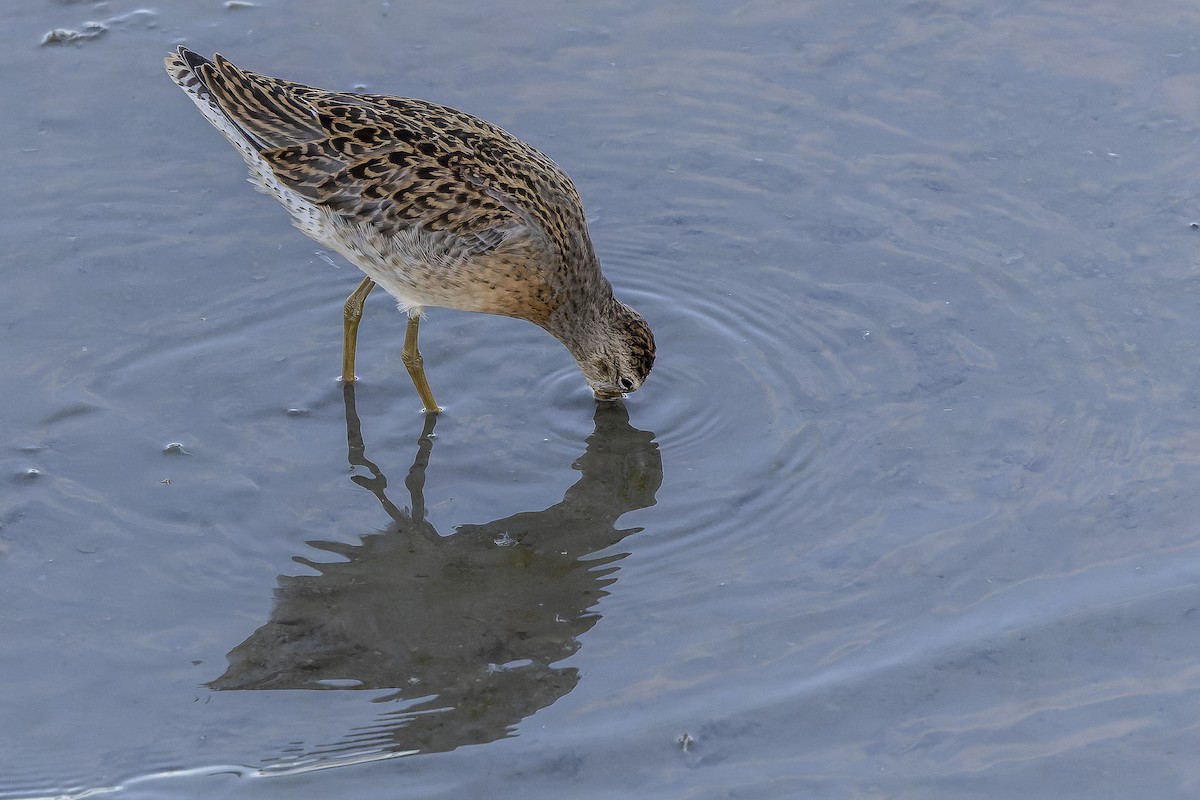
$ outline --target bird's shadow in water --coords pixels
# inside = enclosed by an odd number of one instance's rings
[[[580,649],[579,637],[600,620],[595,605],[615,580],[621,554],[589,557],[641,529],[618,529],[615,522],[626,512],[653,505],[662,479],[662,461],[653,434],[631,427],[623,403],[598,403],[585,451],[571,466],[582,474],[557,505],[480,524],[464,525],[442,537],[425,518],[424,475],[432,454],[436,415],[427,415],[414,462],[405,480],[410,506],[402,509],[389,499],[387,477],[366,455],[351,383],[344,390],[351,479],[376,497],[392,520],[385,530],[362,536],[359,545],[315,540],[307,544],[345,559],[331,563],[294,558],[320,574],[280,577],[270,620],[228,654],[228,669],[207,685],[214,690],[355,688],[393,691],[373,700],[397,704],[339,742],[307,748],[303,760],[340,759],[364,753],[437,752],[505,737],[517,722],[570,692],[580,680],[577,668],[555,665]]]

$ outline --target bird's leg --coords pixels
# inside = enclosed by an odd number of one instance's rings
[[[407,325],[405,341],[402,353],[402,360],[406,367],[421,399],[426,413],[437,413],[441,410],[436,403],[424,373],[423,366],[423,361],[418,348],[418,339],[419,313],[410,312]]]
[[[344,308],[344,330],[342,382],[355,382],[355,358],[358,327],[362,315],[365,300],[376,283],[367,276],[347,299]]]

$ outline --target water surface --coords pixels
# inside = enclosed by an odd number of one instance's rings
[[[409,797],[932,798],[1195,797],[1200,705],[1200,519],[1197,360],[1200,13],[1183,3],[767,2],[416,5],[382,2],[101,4],[20,0],[8,11],[0,55],[6,159],[0,410],[0,709],[0,797]],[[399,359],[403,319],[378,292],[367,303],[353,393],[338,385],[341,307],[358,274],[292,230],[284,212],[245,185],[241,162],[161,71],[162,55],[180,42],[295,81],[426,97],[491,119],[548,152],[578,183],[605,272],[654,327],[661,355],[648,384],[623,405],[595,407],[565,349],[522,322],[432,309],[421,330],[426,369],[446,414],[426,420]],[[70,43],[38,45],[55,28],[89,34]]]

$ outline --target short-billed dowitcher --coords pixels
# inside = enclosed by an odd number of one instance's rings
[[[640,387],[653,365],[655,350],[651,329],[639,314],[616,299],[594,253],[578,193],[568,177],[545,155],[496,126],[455,109],[416,99],[323,90],[242,70],[218,54],[211,60],[182,47],[164,60],[168,73],[243,157],[250,169],[252,183],[284,204],[299,230],[348,259],[367,275],[345,303],[342,380],[353,381],[357,329],[367,295],[378,282],[409,316],[402,358],[427,412],[439,411],[425,376],[417,343],[419,319],[426,305],[516,317],[535,323],[563,342],[575,359],[597,399],[613,399]]]

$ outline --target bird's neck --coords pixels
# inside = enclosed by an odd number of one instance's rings
[[[620,304],[614,296],[611,284],[597,271],[594,280],[569,286],[563,294],[561,303],[550,316],[546,329],[577,355],[587,349],[588,344],[611,336],[612,328],[618,317]]]

